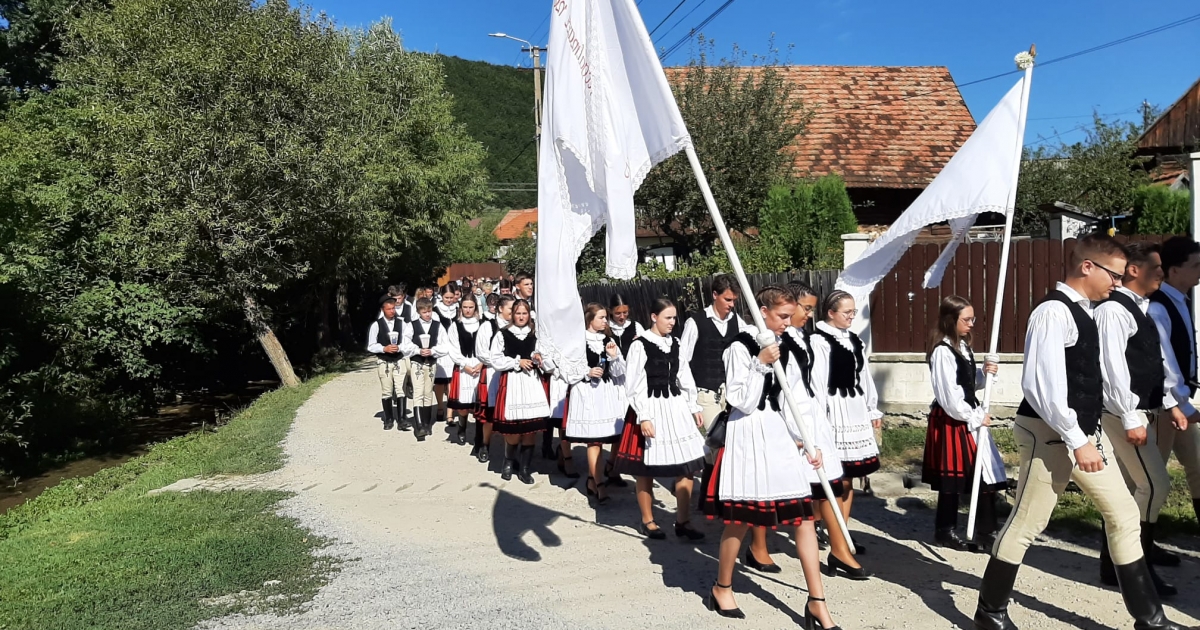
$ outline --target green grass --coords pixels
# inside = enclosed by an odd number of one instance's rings
[[[201,620],[254,605],[264,609],[262,598],[273,594],[271,608],[295,605],[310,598],[334,567],[311,552],[326,542],[308,534],[293,521],[275,514],[274,507],[287,494],[261,491],[207,492],[146,496],[147,492],[185,478],[218,474],[254,474],[279,468],[283,462],[281,443],[300,405],[333,374],[316,377],[296,389],[268,392],[217,431],[191,434],[154,446],[146,455],[88,477],[68,480],[0,518],[0,629],[155,629],[189,628]],[[261,599],[212,605],[200,601],[246,591],[261,591]],[[264,582],[273,580],[281,583],[264,589]]]
[[[922,427],[895,427],[885,429],[880,447],[883,466],[891,470],[903,470],[919,473],[922,464],[926,429]],[[1172,488],[1166,505],[1160,515],[1159,529],[1164,535],[1185,534],[1200,534],[1183,470],[1174,459],[1168,465],[1172,480]],[[1051,527],[1078,532],[1095,532],[1100,530],[1102,520],[1093,503],[1081,492],[1070,490],[1061,496],[1051,520]],[[1018,450],[1011,428],[994,428],[990,432],[1007,464],[1013,466],[1018,465]]]

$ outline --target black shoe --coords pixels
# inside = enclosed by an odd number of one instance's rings
[[[517,474],[517,478],[523,483],[531,486],[534,482],[532,475],[532,461],[534,453],[534,445],[523,445],[520,447],[519,460],[519,468]]]
[[[815,528],[819,551],[828,549],[830,544],[829,535],[823,523],[817,523]]]
[[[782,568],[776,563],[761,563],[756,560],[750,548],[747,548],[744,563],[748,567],[764,573],[769,573],[774,574],[782,572]]]
[[[600,496],[600,488],[605,486],[608,484],[599,484],[593,477],[589,476],[585,486],[585,489],[590,501],[594,500],[597,506],[605,505],[609,502],[610,498],[607,494]]]
[[[395,411],[390,398],[384,398],[382,401],[383,413],[382,417],[383,425],[383,430],[387,431],[392,429],[394,425]]]
[[[487,463],[490,459],[490,455],[488,445],[484,444],[480,449],[476,455],[476,458],[479,463]]]
[[[642,523],[640,527],[640,533],[649,539],[656,540],[666,540],[666,533],[652,521],[649,523]],[[652,524],[656,525],[655,529],[649,529],[648,525]]]
[[[935,532],[934,541],[938,546],[956,551],[968,551],[968,545],[958,535],[954,529],[940,529]]]
[[[511,481],[516,465],[517,447],[506,442],[504,449],[504,461],[501,472],[501,478],[505,481]]]
[[[407,431],[411,430],[411,424],[407,415],[407,398],[393,397],[393,405],[394,415],[397,430],[402,431]]]
[[[459,445],[466,445],[466,440],[467,422],[465,417],[458,417],[457,431],[455,435],[455,442]]]
[[[851,580],[860,581],[869,579],[871,575],[865,568],[861,567],[855,568],[845,563],[832,554],[827,557],[827,562],[822,571],[829,577],[835,577],[840,573]]]
[[[727,609],[720,608],[717,602],[714,594],[710,591],[709,597],[706,600],[706,606],[710,611],[714,611],[719,615],[723,617],[737,619],[745,619],[745,615],[739,608]],[[720,588],[731,589],[731,585],[714,584],[714,588]]]
[[[969,550],[976,553],[986,554],[990,554],[995,544],[995,532],[989,533],[977,533],[974,539],[968,543]]]
[[[574,458],[560,458],[556,465],[559,472],[568,478],[573,479],[578,479],[581,475],[574,470],[573,463],[568,465],[568,462],[572,462]],[[571,469],[569,472],[566,466],[571,465]]]
[[[1148,565],[1142,558],[1133,563],[1116,566],[1115,571],[1119,579],[1121,592],[1128,611],[1135,621],[1134,630],[1187,630],[1184,626],[1176,624],[1167,619],[1162,607],[1161,601],[1155,590],[1155,585]]]
[[[705,540],[705,534],[691,527],[689,522],[680,523],[676,522],[674,526],[675,535],[679,538],[685,538],[693,542]]]
[[[1007,614],[1007,609],[1017,574],[1020,565],[1010,564],[992,557],[989,561],[984,573],[979,592],[977,608],[974,618],[975,630],[1018,630]]]
[[[1141,525],[1143,549],[1145,553],[1147,561],[1152,565],[1171,567],[1179,566],[1181,562],[1180,556],[1157,545],[1155,538],[1156,523],[1141,522]]]
[[[425,421],[424,416],[426,408],[424,407],[415,407],[413,410],[414,414],[413,421],[414,435],[418,441],[424,441],[429,434],[429,432],[425,425]]]
[[[829,628],[825,628],[816,616],[812,613],[809,605],[813,602],[825,602],[825,598],[818,598],[809,596],[805,607],[804,626],[805,630],[840,630],[840,627],[835,625]]]

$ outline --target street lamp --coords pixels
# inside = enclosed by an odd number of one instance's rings
[[[531,54],[534,76],[534,104],[535,126],[535,152],[540,169],[540,139],[542,131],[542,124],[541,120],[542,112],[541,68],[540,63],[540,53],[547,49],[543,47],[537,47],[528,41],[500,32],[490,34],[488,36],[513,40],[523,44],[522,51]]]

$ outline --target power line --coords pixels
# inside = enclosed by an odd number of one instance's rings
[[[661,27],[680,7],[688,1],[686,0],[680,0],[680,2],[673,8],[671,12],[658,23],[648,34],[652,37],[659,27]]]
[[[1037,67],[1043,67],[1126,43],[1200,20],[1200,14],[1197,14],[1184,18],[1090,48],[1065,55],[1039,63]],[[836,109],[831,111],[849,111],[882,105],[922,97],[955,89],[959,89],[1023,72],[1022,70],[1015,69],[1009,71],[964,83],[923,93],[854,106]],[[665,59],[665,55],[659,58]]]
[[[535,143],[531,140],[529,143],[525,144],[521,150],[503,167],[497,171],[497,174],[503,173],[507,171],[509,167],[522,156],[523,156],[530,146],[531,146]]]
[[[1067,134],[1086,129],[1087,125],[1086,124],[1082,124],[1062,132],[1060,132],[1048,137],[1040,138],[1037,140],[1026,144],[1025,147],[1030,147],[1043,144],[1049,141]]]
[[[704,5],[709,0],[701,0],[701,2],[694,7],[664,31],[662,36],[660,36],[660,41],[672,32],[698,9]]]
[[[694,36],[698,32],[706,26],[717,17],[736,0],[728,0],[712,13],[689,31],[688,34],[666,49],[660,56],[660,60],[665,60],[680,48]]]

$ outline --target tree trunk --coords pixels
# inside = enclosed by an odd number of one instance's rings
[[[248,322],[257,336],[262,347],[276,371],[283,386],[290,388],[300,386],[300,379],[296,376],[289,358],[273,331],[267,324],[259,307],[253,297],[247,294],[244,298],[244,312]]]
[[[348,300],[348,288],[346,282],[343,281],[338,283],[335,300],[338,318],[339,337],[344,348],[349,349],[354,347],[354,334],[352,321],[349,313]]]
[[[318,318],[317,335],[317,340],[318,348],[323,349],[331,347],[334,345],[330,314],[331,310],[331,295],[334,291],[333,287],[321,287],[318,291],[316,305]]]

